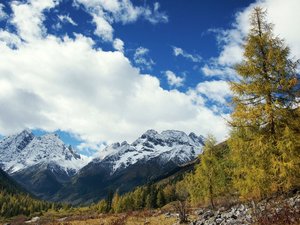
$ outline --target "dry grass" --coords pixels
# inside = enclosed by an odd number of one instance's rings
[[[57,225],[144,225],[171,225],[175,223],[177,219],[173,218],[166,218],[162,215],[154,217],[146,217],[130,216],[125,218],[123,217],[113,216],[102,218],[95,219],[81,220],[73,220],[65,222],[57,223],[52,223],[50,224]]]
[[[39,222],[39,224],[44,225],[103,225],[171,225],[175,223],[177,219],[173,217],[168,218],[167,219],[163,213],[156,211],[148,212],[150,211],[143,211],[139,212],[135,212],[115,214],[100,214],[90,213],[78,215],[73,215],[62,219],[62,217],[58,218],[57,216],[44,215]],[[18,224],[24,224],[24,219],[22,223]],[[11,224],[14,225],[13,221]],[[63,219],[60,221],[58,220]]]
[[[267,209],[263,211],[261,215],[257,217],[257,225],[300,225],[300,215],[298,211],[293,207],[289,206],[291,205],[285,204],[281,210],[276,211],[276,205],[274,205],[270,208]]]

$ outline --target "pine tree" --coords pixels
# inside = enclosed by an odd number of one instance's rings
[[[240,77],[239,82],[230,82],[231,88],[234,94],[233,101],[234,109],[231,122],[232,132],[229,142],[232,153],[232,158],[236,167],[234,171],[234,184],[243,198],[260,198],[273,192],[284,191],[299,183],[299,168],[300,134],[299,129],[300,119],[297,98],[299,91],[298,77],[296,71],[299,62],[289,59],[290,50],[281,39],[275,36],[272,31],[272,24],[268,23],[266,19],[266,12],[260,7],[254,9],[250,17],[251,29],[246,41],[244,53],[244,61],[236,66],[236,70]]]
[[[114,193],[112,190],[108,190],[108,193],[106,199],[107,205],[106,212],[109,212],[111,210],[112,206],[112,201]]]
[[[157,207],[161,207],[164,206],[165,202],[166,204],[164,193],[160,188],[157,193],[156,202]]]

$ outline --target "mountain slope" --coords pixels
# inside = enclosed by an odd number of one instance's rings
[[[5,172],[1,169],[0,170],[0,191],[5,191],[7,193],[13,194],[22,193],[26,193],[26,190],[22,187],[16,182]]]
[[[83,166],[87,163],[86,158],[83,157],[75,153],[70,146],[68,148],[56,134],[49,134],[39,137],[34,136],[30,131],[25,130],[20,133],[15,135],[9,136],[0,141],[0,166],[10,175],[23,186],[37,196],[44,199],[51,199],[51,195],[55,194],[58,190],[62,188],[64,183],[68,182],[75,173]]]
[[[25,130],[20,133],[15,135],[9,136],[0,141],[0,160],[2,168],[9,173],[13,173],[41,163],[58,165],[65,170],[66,173],[73,173],[79,170],[85,163],[85,159],[81,156],[77,154],[72,150],[71,146],[67,147],[59,137],[55,134],[48,134],[38,137],[34,136],[29,130]]]
[[[76,203],[84,202],[87,203],[95,201],[106,196],[108,192],[117,190],[122,193],[132,190],[134,187],[145,184],[149,182],[155,181],[167,175],[172,171],[179,170],[181,165],[195,159],[202,150],[203,142],[203,137],[198,137],[192,133],[188,135],[180,131],[164,131],[160,134],[153,130],[149,130],[130,145],[126,142],[113,144],[104,149],[99,155],[87,165],[80,170],[72,180],[72,185],[62,189],[55,198],[55,200],[63,199],[65,201]]]
[[[30,194],[23,188],[12,179],[7,173],[0,169],[0,218],[5,217],[10,217],[22,214],[25,215],[29,215],[37,211],[49,209],[51,206],[51,204],[46,202],[40,201]]]

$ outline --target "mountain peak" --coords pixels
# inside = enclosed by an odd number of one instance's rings
[[[157,131],[153,129],[151,129],[147,130],[144,134],[142,134],[141,138],[152,137],[158,134],[158,132]]]
[[[176,130],[166,130],[159,133],[151,128],[144,133],[135,141],[131,144],[126,143],[128,142],[116,143],[108,146],[99,153],[99,157],[94,160],[94,162],[104,161],[111,165],[112,169],[112,173],[119,169],[132,165],[141,161],[149,160],[155,158],[161,158],[161,162],[165,162],[172,161],[179,164],[192,160],[200,154],[202,149],[203,143],[202,139],[194,135],[188,136],[185,132]]]
[[[25,129],[21,131],[18,135],[26,136],[31,135],[33,135],[31,131],[32,130],[26,129]]]
[[[57,165],[66,170],[78,170],[87,163],[81,156],[77,154],[69,147],[64,144],[57,134],[53,133],[46,134],[38,137],[34,136],[29,130],[24,130],[16,135],[12,135],[7,137],[0,141],[0,166],[7,172],[11,173],[33,166],[39,164],[50,165]]]

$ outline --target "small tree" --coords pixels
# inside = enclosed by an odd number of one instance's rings
[[[173,206],[176,212],[178,212],[179,216],[179,223],[184,223],[188,222],[188,192],[186,189],[184,182],[178,182],[176,185],[176,199],[177,199],[174,203],[173,201]]]
[[[213,136],[209,135],[206,140],[203,152],[200,156],[200,164],[196,168],[195,174],[189,174],[185,179],[191,198],[192,203],[196,204],[203,201],[209,202],[213,209],[215,207],[215,198],[219,196],[225,192],[229,188],[231,181],[229,178],[230,175],[228,171],[228,160],[229,150],[226,144],[220,145],[216,145],[216,140]]]

